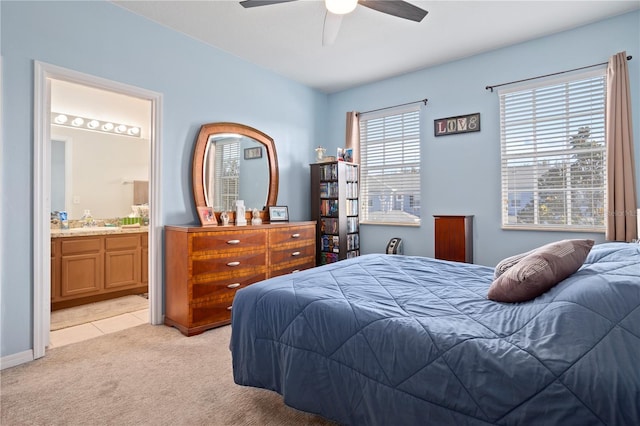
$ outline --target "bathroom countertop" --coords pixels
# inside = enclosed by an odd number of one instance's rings
[[[73,228],[64,230],[62,229],[51,229],[51,238],[60,238],[84,236],[95,235],[110,235],[136,233],[148,233],[148,226],[143,226],[130,228],[114,227],[102,227],[93,227]]]

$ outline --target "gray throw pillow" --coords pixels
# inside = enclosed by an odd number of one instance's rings
[[[488,298],[495,301],[504,302],[521,302],[533,299],[542,294],[575,272],[581,267],[593,245],[594,240],[563,240],[542,246],[530,252],[492,282],[488,292]]]
[[[525,257],[535,250],[532,250],[527,252],[514,255],[506,258],[500,261],[496,266],[494,272],[494,279],[496,279],[516,264]]]

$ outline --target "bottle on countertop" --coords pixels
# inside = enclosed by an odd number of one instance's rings
[[[85,209],[82,218],[81,218],[83,222],[83,227],[91,227],[95,225],[93,218],[89,209]]]
[[[60,211],[59,214],[60,225],[61,229],[69,229],[69,225],[67,213],[66,211]]]

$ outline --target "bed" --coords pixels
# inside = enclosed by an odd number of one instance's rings
[[[489,424],[602,425],[640,425],[640,244],[606,243],[593,246],[580,269],[537,298],[523,303],[502,303],[486,299],[488,289],[494,278],[494,268],[421,257],[372,254],[261,282],[238,291],[233,304],[231,347],[234,379],[237,384],[269,389],[281,394],[287,405],[347,425],[480,425]]]

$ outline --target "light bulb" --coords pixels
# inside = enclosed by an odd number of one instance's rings
[[[91,120],[87,125],[87,127],[91,129],[95,129],[99,127],[99,121],[95,120]]]
[[[121,133],[125,132],[127,128],[126,127],[125,125],[118,125],[115,129],[116,133]]]
[[[66,115],[62,114],[56,116],[54,120],[56,124],[63,124],[67,122],[68,121],[68,117]]]
[[[325,4],[328,11],[334,14],[343,15],[341,14],[346,14],[352,12],[356,8],[358,0],[325,0]]]
[[[102,126],[102,129],[105,131],[109,131],[113,130],[114,126],[112,123],[108,122]]]
[[[84,120],[82,118],[78,117],[75,117],[71,123],[72,125],[77,127],[82,125],[83,123],[84,125]]]
[[[136,127],[131,127],[127,132],[129,135],[134,136],[138,135],[140,131],[140,129]]]

